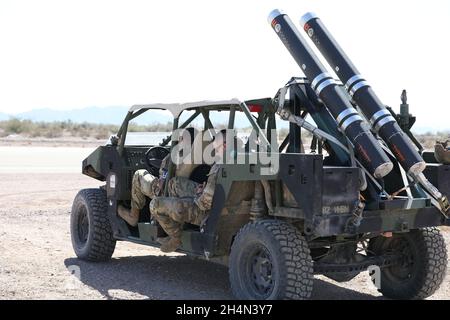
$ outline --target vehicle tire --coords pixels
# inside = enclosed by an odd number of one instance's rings
[[[377,237],[370,240],[368,250],[371,254],[379,255],[390,251],[394,253],[399,252],[402,254],[403,258],[400,265],[382,268],[381,270],[380,287],[379,291],[386,297],[394,299],[423,299],[432,295],[440,286],[445,276],[447,265],[447,252],[445,242],[443,237],[438,228],[425,228],[413,230],[407,233],[399,234],[395,234],[390,238]]]
[[[84,260],[97,262],[102,261],[106,261],[110,259],[114,251],[116,243],[107,214],[107,202],[105,190],[99,189],[84,189],[79,191],[74,200],[71,213],[71,234],[72,244],[77,257]]]
[[[235,297],[239,299],[255,299],[262,300],[285,299],[310,299],[313,287],[313,264],[308,245],[305,239],[297,229],[288,223],[278,220],[262,220],[255,222],[249,223],[242,227],[236,236],[232,245],[229,264],[229,275],[232,291]]]

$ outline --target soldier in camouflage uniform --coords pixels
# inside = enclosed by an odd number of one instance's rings
[[[434,152],[435,158],[439,163],[446,164],[450,164],[450,140],[448,140],[444,142],[437,141],[435,145],[435,150]]]
[[[168,235],[168,237],[159,240],[162,244],[161,251],[166,252],[171,252],[176,250],[181,244],[181,237],[182,227],[184,223],[190,223],[196,225],[201,225],[207,217],[207,213],[211,208],[219,169],[218,160],[222,158],[226,146],[225,141],[225,131],[221,131],[214,139],[213,144],[216,156],[216,162],[211,167],[206,184],[199,184],[184,178],[176,177],[170,180],[168,186],[170,193],[170,197],[157,197],[152,200],[150,204],[150,210],[152,215]]]
[[[163,190],[169,166],[171,163],[170,152],[162,161],[159,171],[159,178],[153,175],[144,169],[137,170],[134,174],[132,181],[131,194],[131,210],[121,205],[118,206],[118,215],[127,222],[130,226],[136,226],[139,220],[139,216],[140,212],[144,207],[146,203],[146,198],[154,199],[156,197],[160,195]],[[192,144],[194,137],[194,128],[186,128],[189,135]],[[193,182],[186,178],[184,179],[188,180],[183,183],[186,185],[191,185],[187,182]],[[179,144],[183,142],[182,135],[179,140]]]

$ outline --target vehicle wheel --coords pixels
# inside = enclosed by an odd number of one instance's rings
[[[256,299],[260,300],[285,299],[306,299],[310,298],[313,286],[313,263],[307,242],[297,229],[288,223],[278,220],[263,220],[249,223],[242,227],[235,239],[232,246],[229,264],[229,274],[232,291],[237,299]]]
[[[97,189],[84,189],[79,191],[74,200],[71,213],[71,237],[74,250],[78,258],[90,261],[105,261],[110,259],[115,249],[116,241],[113,237],[113,235],[109,220],[107,216],[107,203],[105,190]]]
[[[390,238],[377,237],[370,240],[368,251],[375,255],[379,255],[390,251],[394,253],[398,252],[402,254],[403,258],[400,264],[390,267],[382,268],[381,272],[380,287],[379,291],[386,297],[396,299],[423,299],[429,297],[438,289],[442,282],[446,272],[447,264],[447,252],[444,239],[440,232],[437,228],[426,228],[414,230],[403,234],[395,234]]]

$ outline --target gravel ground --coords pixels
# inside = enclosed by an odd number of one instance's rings
[[[179,254],[162,254],[158,249],[124,242],[118,242],[112,261],[105,263],[87,263],[77,259],[72,250],[69,231],[69,217],[72,200],[79,189],[99,186],[96,181],[76,173],[54,174],[34,173],[0,174],[0,298],[5,299],[232,299],[226,267],[195,259]],[[369,281],[369,277],[366,272],[347,283],[339,284],[324,277],[316,277],[313,299],[381,299],[380,295]],[[431,299],[450,299],[450,280],[448,276],[439,290]],[[448,246],[450,242],[450,232],[448,228],[444,233]],[[80,280],[75,276],[80,273]]]

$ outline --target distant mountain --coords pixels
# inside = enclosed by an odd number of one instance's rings
[[[95,123],[116,124],[120,124],[123,120],[128,110],[128,107],[107,107],[103,108],[97,107],[87,107],[82,109],[62,110],[55,110],[46,108],[44,109],[36,109],[26,112],[16,114],[15,117],[26,120],[50,122],[57,121],[65,121],[69,120],[78,123],[86,122]]]
[[[113,107],[88,107],[80,109],[64,110],[57,110],[46,108],[33,110],[13,115],[0,114],[0,120],[6,120],[12,117],[25,120],[48,122],[59,121],[71,121],[77,123],[81,123],[85,122],[103,124],[113,124],[118,125],[122,123],[129,109],[128,107],[115,106]],[[139,124],[154,124],[159,123],[164,124],[172,121],[172,116],[168,111],[156,110],[146,112],[132,121]],[[211,121],[215,124],[226,124],[228,120],[228,112],[217,112],[210,115]],[[235,122],[236,126],[245,127],[249,126],[248,120],[242,117],[236,116]],[[203,120],[197,124],[203,124]],[[198,119],[202,118],[199,115]]]

